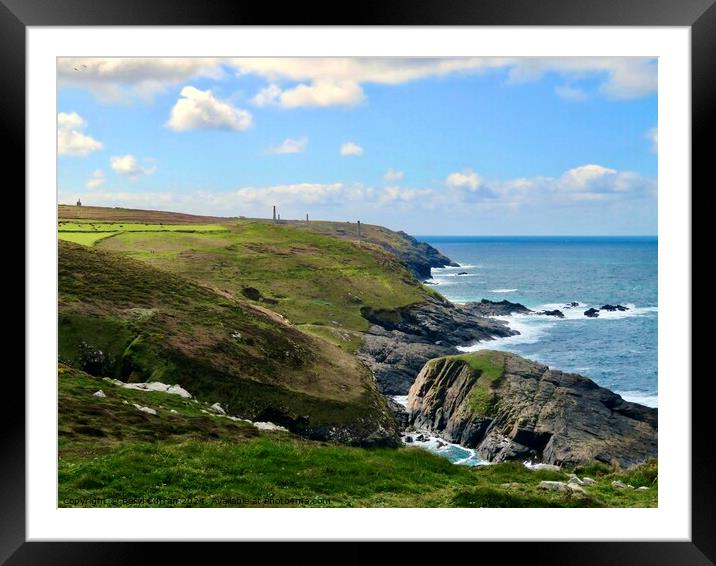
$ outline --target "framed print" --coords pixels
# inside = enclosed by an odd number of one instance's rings
[[[354,556],[369,559],[370,542],[493,542],[526,559],[564,563],[710,564],[714,559],[712,458],[707,448],[709,384],[693,369],[692,304],[692,249],[703,246],[692,230],[693,173],[704,172],[714,90],[712,48],[716,11],[711,2],[547,3],[511,2],[366,8],[353,23],[291,10],[271,16],[247,7],[157,2],[151,6],[3,1],[2,18],[9,164],[16,168],[25,147],[27,380],[7,385],[18,402],[3,458],[3,556],[9,564],[93,561],[124,563],[144,557],[147,541],[162,541],[162,557],[207,551],[170,542],[343,542],[355,545]],[[294,544],[291,552],[323,552]]]

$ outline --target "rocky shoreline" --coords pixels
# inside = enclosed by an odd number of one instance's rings
[[[575,466],[597,461],[626,468],[657,457],[657,410],[624,400],[620,396],[580,375],[558,371],[509,353],[484,350],[477,353],[442,358],[428,362],[417,377],[408,396],[407,425],[437,434],[446,440],[476,450],[479,457],[491,462],[532,459],[560,466]]]
[[[490,318],[482,314],[484,309],[481,303],[458,305],[431,297],[424,303],[402,309],[386,311],[363,309],[362,315],[372,323],[364,338],[358,356],[372,371],[382,392],[386,395],[405,395],[424,365],[430,359],[456,353],[456,347],[518,334],[506,322]]]
[[[595,461],[626,467],[657,457],[657,410],[624,400],[617,394],[580,375],[558,371],[509,353],[485,351],[458,356],[457,347],[519,334],[497,317],[517,314],[565,317],[561,309],[534,311],[519,303],[486,300],[464,304],[454,304],[438,297],[431,297],[426,302],[396,310],[363,309],[362,314],[371,324],[357,355],[370,369],[402,429],[429,431],[452,443],[473,449],[480,458],[491,462],[532,459],[548,464],[572,466]],[[501,365],[499,379],[485,387],[483,372],[465,360],[495,355]],[[611,312],[629,310],[623,305],[605,305],[598,309],[589,309],[582,314],[587,317],[598,317],[600,310]],[[429,264],[432,258],[440,266],[456,264],[437,252],[417,263]],[[394,401],[390,396],[408,394],[408,410]],[[430,270],[411,268],[421,277],[430,277]],[[575,309],[581,305],[572,301],[560,308]]]

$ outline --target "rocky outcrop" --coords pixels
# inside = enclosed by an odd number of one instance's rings
[[[440,268],[448,266],[459,267],[459,264],[455,262],[425,242],[420,242],[416,239],[403,231],[398,231],[396,234],[401,238],[400,245],[392,245],[392,242],[384,240],[375,241],[377,244],[396,256],[420,279],[430,279],[432,267]]]
[[[551,316],[558,318],[564,318],[564,313],[557,309],[553,309],[555,310],[547,310],[536,312],[534,313],[538,315]]]
[[[516,313],[519,314],[528,314],[534,312],[520,303],[514,303],[506,300],[498,301],[491,301],[483,298],[479,303],[471,303],[467,305],[470,309],[471,313],[475,315],[488,317],[499,316],[505,316]]]
[[[557,371],[510,353],[487,351],[440,358],[429,362],[424,366],[410,390],[408,401],[409,423],[414,427],[431,431],[450,441],[474,448],[481,457],[491,461],[533,458],[548,464],[571,466],[597,461],[627,467],[657,457],[657,410],[623,400],[620,396],[579,375]]]
[[[609,312],[613,312],[617,311],[622,312],[629,310],[629,308],[622,305],[614,305],[609,304],[601,306],[600,310],[608,311]]]
[[[423,303],[402,309],[390,310],[362,309],[363,316],[372,323],[369,329],[364,335],[363,343],[358,353],[359,357],[372,371],[382,392],[388,395],[403,395],[407,393],[416,376],[427,361],[433,358],[456,353],[456,347],[516,334],[505,322],[484,317],[481,313],[486,306],[482,303],[458,305],[430,297]]]

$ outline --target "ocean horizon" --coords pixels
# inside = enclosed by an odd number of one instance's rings
[[[534,310],[560,309],[566,316],[562,319],[547,316],[517,315],[503,317],[520,335],[474,344],[466,344],[461,349],[471,351],[485,348],[507,350],[563,371],[579,373],[618,393],[627,400],[654,407],[658,406],[657,336],[658,322],[658,236],[474,236],[418,235],[417,240],[427,242],[458,263],[460,267],[433,268],[430,285],[452,302],[463,303],[485,299],[520,303]],[[584,317],[584,311],[607,304],[626,306],[629,310],[622,312],[601,312],[598,318]]]

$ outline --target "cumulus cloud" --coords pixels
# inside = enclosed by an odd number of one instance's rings
[[[134,178],[152,174],[157,171],[155,166],[149,167],[142,166],[133,155],[128,154],[123,156],[114,156],[110,158],[110,165],[113,171],[119,174]]]
[[[446,183],[449,187],[460,188],[465,188],[472,191],[477,190],[482,184],[482,180],[480,176],[471,169],[464,169],[463,171],[450,174],[446,179]]]
[[[307,84],[303,83],[284,91],[275,85],[271,85],[261,91],[252,99],[255,105],[262,106],[274,104],[286,108],[311,107],[346,106],[353,106],[363,101],[365,97],[364,93],[360,85],[354,81],[348,80],[335,81],[331,80],[318,80]]]
[[[658,153],[658,128],[654,127],[646,132],[646,137],[651,143],[651,149],[653,153]]]
[[[417,80],[454,74],[472,74],[504,69],[508,71],[509,82],[515,84],[537,80],[551,72],[567,80],[576,81],[596,77],[600,80],[598,92],[611,99],[627,99],[651,95],[657,91],[657,64],[655,59],[638,57],[522,57],[396,58],[368,58],[252,58],[232,59],[229,64],[235,67],[240,74],[257,74],[273,83],[256,96],[255,101],[264,104],[271,102],[284,105],[281,99],[284,93],[275,83],[280,80],[298,82],[312,81],[307,85],[301,85],[301,91],[319,90],[318,85],[344,85],[341,96],[323,97],[323,105],[336,105],[355,104],[363,99],[361,84],[368,83],[395,85]],[[582,99],[587,96],[586,91],[574,85],[557,87],[556,94],[571,100]],[[314,98],[297,96],[292,102],[294,108],[309,103],[316,106]]]
[[[200,129],[219,129],[239,131],[249,129],[252,124],[252,116],[248,111],[234,107],[228,102],[217,99],[210,90],[203,91],[191,86],[186,86],[180,92],[181,97],[175,104],[171,111],[170,117],[166,124],[171,129],[178,131],[186,131]]]
[[[481,179],[473,191],[474,181],[436,187],[373,187],[358,183],[341,182],[329,183],[299,183],[263,186],[246,186],[224,192],[202,191],[180,194],[165,192],[107,192],[99,190],[81,194],[84,204],[157,208],[207,214],[270,217],[273,204],[277,205],[283,218],[303,218],[307,211],[315,218],[368,218],[385,213],[393,206],[408,212],[432,211],[441,215],[452,215],[457,211],[466,212],[493,211],[511,213],[515,211],[546,210],[557,215],[564,214],[566,209],[590,214],[597,210],[604,211],[625,206],[652,208],[656,201],[656,180],[633,172],[622,171],[596,164],[588,164],[572,168],[557,176],[539,176],[501,180]],[[73,202],[81,195],[60,193],[61,202]],[[472,171],[459,173],[470,179]]]
[[[58,155],[85,156],[95,151],[100,150],[103,146],[101,142],[82,132],[87,126],[85,120],[75,112],[69,113],[60,112],[57,119],[58,151]]]
[[[149,101],[154,95],[182,82],[201,77],[221,79],[227,76],[220,59],[208,58],[138,58],[57,58],[57,74],[60,87],[67,86],[87,88],[103,101],[112,103],[127,102],[137,97]]]
[[[86,188],[91,189],[96,189],[102,186],[105,181],[105,177],[104,172],[100,169],[96,169],[92,174],[86,182],[85,184]]]
[[[383,177],[384,180],[389,181],[401,181],[404,177],[404,171],[395,170],[391,168],[387,170]]]
[[[597,77],[599,82],[598,93],[610,99],[630,99],[655,94],[657,87],[657,64],[655,59],[639,57],[528,57],[376,58],[371,57],[355,58],[265,58],[59,58],[57,67],[60,86],[77,86],[88,89],[101,99],[108,102],[125,102],[137,97],[149,100],[156,94],[172,86],[198,78],[221,80],[229,76],[253,74],[266,79],[270,84],[255,96],[251,102],[259,106],[274,105],[290,108],[313,106],[355,105],[364,100],[363,83],[396,85],[425,78],[506,70],[512,84],[537,80],[547,73],[554,73],[571,82]],[[559,96],[575,96],[579,87],[573,85],[556,90]]]
[[[344,157],[351,156],[359,156],[363,155],[364,151],[363,147],[353,142],[347,142],[340,145],[339,151],[340,155]]]
[[[267,150],[267,153],[274,154],[291,154],[300,153],[305,151],[308,143],[308,137],[303,137],[298,139],[287,138],[280,144]]]

